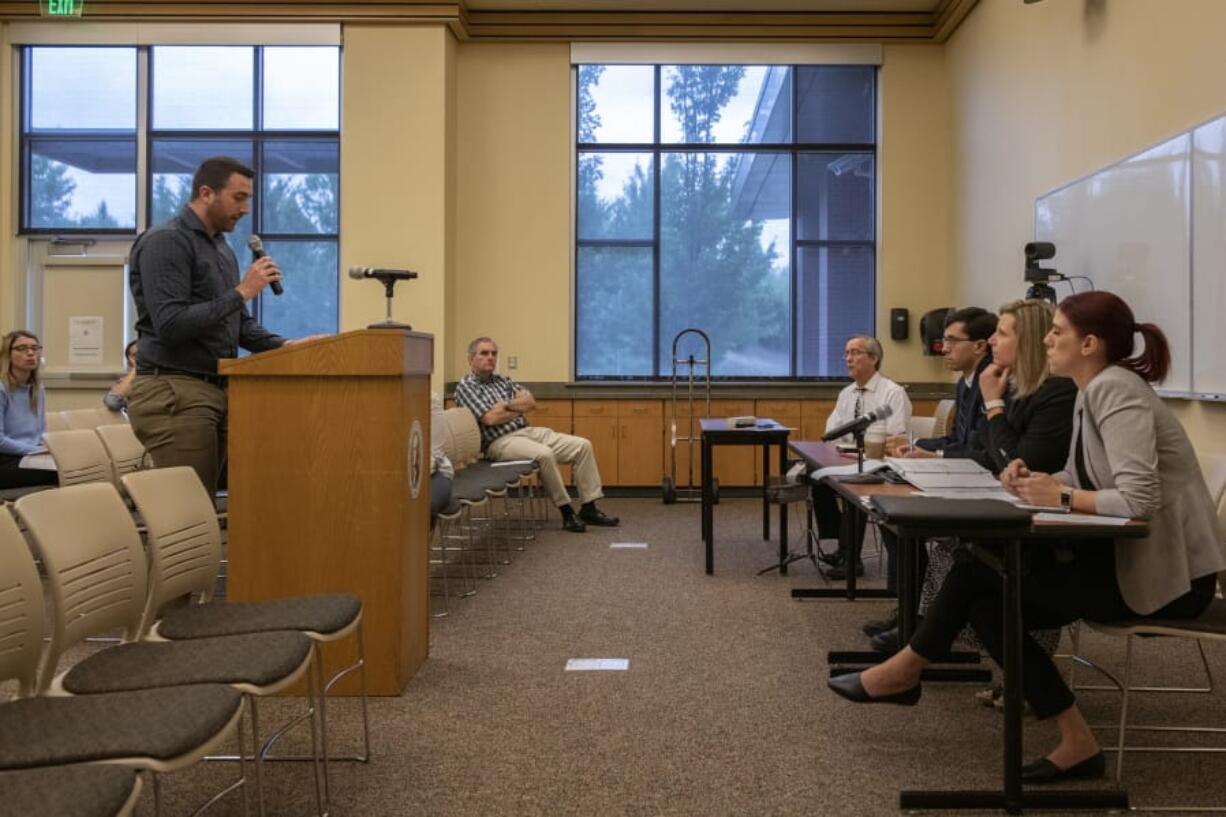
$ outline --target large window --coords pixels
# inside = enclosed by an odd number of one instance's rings
[[[712,339],[712,375],[737,379],[846,376],[841,353],[847,335],[874,331],[876,69],[870,66],[581,65],[577,66],[576,303],[576,378],[583,379],[669,377],[672,370],[672,339],[684,328],[702,328]],[[680,358],[703,351],[688,341],[677,350]]]
[[[252,211],[227,238],[243,269],[250,260],[247,238],[256,232],[285,273],[285,295],[278,297],[266,292],[253,303],[256,316],[268,327],[288,337],[338,329],[339,141],[339,51],[336,47],[159,46],[143,47],[29,47],[23,50],[21,232],[28,234],[133,234],[173,216],[189,200],[191,175],[202,159],[227,154],[253,167],[257,173]]]

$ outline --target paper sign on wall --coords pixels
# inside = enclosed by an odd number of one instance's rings
[[[99,365],[103,363],[103,316],[70,316],[69,321],[69,365]]]

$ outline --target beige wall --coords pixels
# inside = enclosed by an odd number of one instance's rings
[[[449,379],[467,370],[464,355],[467,340],[484,333],[499,340],[504,363],[512,354],[518,358],[517,378],[529,381],[567,381],[571,377],[572,299],[571,87],[568,45],[491,45],[466,43],[459,46],[458,75],[457,275],[455,281],[455,347],[449,357]],[[882,118],[880,273],[877,304],[879,335],[888,335],[888,309],[903,305],[912,310],[913,337],[905,343],[885,342],[888,372],[897,379],[928,380],[944,378],[939,361],[922,358],[915,324],[923,310],[952,304],[954,288],[949,255],[949,108],[944,56],[937,47],[886,47],[881,82]]]
[[[449,362],[448,377],[455,380],[467,370],[465,355],[468,340],[486,334],[499,342],[504,372],[510,355],[518,358],[519,368],[510,375],[524,381],[568,381],[571,373],[571,170],[572,154],[569,46],[564,44],[485,45],[461,43],[457,52],[457,224],[455,296],[455,342]]]
[[[454,188],[448,177],[454,134],[450,76],[454,73],[454,42],[445,27],[349,25],[344,28],[341,155],[341,329],[356,329],[385,318],[384,288],[373,280],[351,280],[344,272],[354,265],[417,270],[418,280],[398,283],[392,319],[436,335],[434,387],[442,387],[447,333],[447,280],[453,275],[454,260],[449,241]]]
[[[881,216],[879,239],[879,276],[877,294],[877,332],[884,345],[885,370],[892,378],[913,381],[948,380],[940,358],[922,357],[918,323],[923,313],[931,309],[958,305],[952,268],[950,193],[951,163],[948,76],[944,52],[940,47],[898,45],[885,47],[880,78],[881,118],[880,154]],[[889,341],[889,310],[895,306],[911,310],[911,334],[906,342]]]
[[[958,294],[963,301],[992,305],[1023,294],[1021,246],[1032,236],[1034,198],[1041,193],[1082,176],[1190,126],[1226,111],[1226,52],[1220,37],[1226,26],[1226,4],[1218,0],[1182,0],[1176,4],[1144,0],[1068,0],[1027,5],[1011,0],[982,0],[945,47],[952,87],[953,143],[952,210]],[[1226,405],[1171,401],[1196,441],[1208,449],[1226,450]]]

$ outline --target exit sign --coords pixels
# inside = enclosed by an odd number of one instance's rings
[[[40,0],[40,10],[42,17],[82,17],[84,8],[85,0]]]

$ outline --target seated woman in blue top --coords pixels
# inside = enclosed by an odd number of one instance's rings
[[[1130,308],[1114,294],[1098,291],[1069,296],[1058,308],[1045,342],[1051,372],[1070,377],[1077,385],[1073,437],[1063,471],[1053,475],[1032,471],[1016,460],[1001,473],[1004,485],[1033,505],[1063,505],[1075,511],[1149,520],[1148,538],[1084,541],[1064,560],[1030,570],[1023,578],[1023,624],[1026,629],[1057,626],[1084,618],[1107,621],[1134,617],[1193,618],[1203,613],[1214,597],[1218,574],[1226,565],[1215,506],[1201,474],[1193,448],[1182,426],[1149,384],[1163,380],[1171,364],[1167,340],[1157,325],[1136,323]],[[1003,643],[1002,582],[993,570],[977,561],[956,564],[909,645],[883,664],[858,674],[831,679],[830,687],[851,701],[915,704],[920,698],[919,674],[930,659],[942,655],[967,621],[996,660],[1000,663]],[[1055,718],[1061,742],[1048,755],[1023,767],[1023,782],[1038,783],[1102,775],[1106,764],[1094,736],[1052,660],[1028,635],[1023,640],[1023,694],[1039,718]],[[1135,355],[1135,335],[1144,339],[1144,350]]]
[[[13,488],[57,483],[57,475],[54,471],[20,468],[21,457],[43,448],[42,435],[46,431],[45,395],[38,376],[42,348],[37,337],[29,332],[18,330],[5,335],[0,344],[0,488]]]

